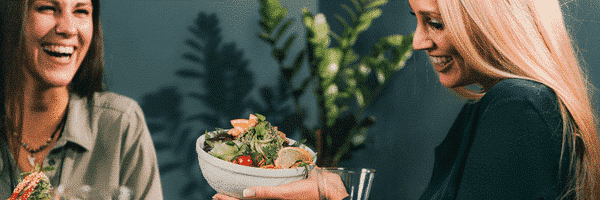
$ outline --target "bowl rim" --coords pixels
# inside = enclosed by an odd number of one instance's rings
[[[231,172],[231,173],[240,174],[258,177],[274,177],[278,178],[295,177],[300,176],[304,174],[305,168],[285,169],[266,169],[254,167],[245,166],[225,161],[221,159],[215,157],[209,154],[203,150],[205,138],[205,134],[204,134],[198,138],[196,142],[196,150],[198,154],[198,158],[203,160],[207,163],[217,168]],[[313,162],[316,162],[316,154],[310,148],[305,145],[300,147],[310,152],[309,153],[313,156]],[[294,144],[296,141],[292,139],[288,138],[290,144]]]

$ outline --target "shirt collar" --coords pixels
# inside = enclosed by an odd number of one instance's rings
[[[62,135],[55,146],[56,149],[65,145],[69,142],[81,147],[87,151],[93,148],[93,142],[89,139],[94,137],[92,137],[92,130],[90,126],[90,112],[88,108],[89,104],[88,103],[87,98],[82,98],[75,94],[71,94],[70,96],[67,113],[67,117]]]

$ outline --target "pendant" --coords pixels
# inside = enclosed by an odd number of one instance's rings
[[[35,158],[29,155],[28,156],[29,163],[31,164],[32,167],[36,166],[35,165]]]

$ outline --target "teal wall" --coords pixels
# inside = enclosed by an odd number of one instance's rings
[[[182,54],[193,50],[184,43],[194,36],[188,29],[197,18],[199,13],[216,14],[223,38],[223,43],[233,43],[248,62],[248,68],[253,74],[255,88],[250,88],[252,97],[258,96],[258,87],[276,85],[274,77],[278,76],[278,66],[275,60],[271,58],[270,47],[258,39],[259,4],[257,0],[185,0],[181,1],[169,0],[102,0],[101,5],[101,18],[104,32],[106,81],[110,91],[128,96],[143,104],[145,96],[155,94],[165,87],[176,88],[184,97],[180,105],[186,116],[197,113],[210,112],[207,107],[184,95],[190,92],[203,92],[205,88],[199,88],[196,81],[179,78],[174,73],[179,69],[197,67],[192,63],[182,58]],[[187,171],[182,167],[178,167],[173,170],[160,169],[165,199],[209,199],[214,193],[204,181],[193,188],[186,188],[191,179],[203,179],[196,160],[195,170]],[[317,0],[296,0],[294,1],[282,1],[282,5],[289,8],[288,17],[297,19],[290,31],[301,36],[305,34],[301,19],[301,9],[306,7],[313,12],[317,13]],[[163,150],[158,150],[159,166],[171,163],[183,163],[185,158],[180,155],[186,153],[169,147]],[[152,137],[156,144],[172,140],[182,132],[172,132],[168,129],[152,132]],[[194,129],[193,134],[216,128],[208,126],[198,122],[186,124]],[[305,43],[302,36],[290,50],[295,53],[301,49],[300,45]],[[148,123],[160,123],[163,119],[150,117],[151,113],[145,113]],[[194,198],[181,196],[183,190],[189,190]],[[189,137],[189,142],[196,139]],[[309,97],[306,101],[311,101]]]
[[[257,0],[104,0],[102,4],[102,20],[105,39],[105,54],[107,81],[110,90],[133,98],[141,103],[148,94],[154,94],[163,87],[174,86],[182,94],[192,91],[203,91],[194,82],[174,76],[176,70],[191,66],[190,62],[183,59],[181,55],[191,50],[184,42],[193,36],[188,30],[200,12],[215,13],[220,21],[224,42],[234,42],[249,62],[248,69],[253,72],[255,87],[251,95],[258,96],[257,87],[275,85],[273,78],[278,74],[276,62],[270,57],[270,48],[255,37],[260,31],[257,25],[259,18]],[[424,52],[416,52],[403,70],[395,75],[383,94],[366,112],[378,118],[376,125],[372,128],[365,148],[355,153],[352,159],[341,164],[346,167],[367,167],[376,169],[377,173],[371,199],[417,199],[429,181],[433,164],[433,149],[441,142],[464,101],[440,85],[428,61]],[[564,3],[567,22],[583,57],[589,66],[588,71],[594,85],[600,85],[600,71],[595,67],[600,64],[598,34],[600,28],[599,1],[574,0]],[[379,37],[395,34],[409,35],[415,28],[415,19],[408,13],[409,8],[406,0],[391,0],[383,9],[383,15],[375,21],[372,27],[358,39],[357,52],[365,54]],[[280,0],[289,10],[289,16],[297,19],[293,31],[303,37],[304,31],[300,23],[300,9],[306,7],[314,14],[321,12],[326,15],[333,29],[339,33],[339,26],[332,14],[345,14],[339,7],[340,3],[350,4],[349,0]],[[176,168],[162,175],[165,199],[191,199],[180,196],[188,180],[202,178],[198,169],[192,172]],[[186,113],[204,112],[209,108],[185,97],[180,104]],[[159,164],[179,162],[178,151],[158,151]],[[193,199],[208,199],[212,191],[204,185],[198,185],[192,192]],[[157,143],[168,141],[178,132],[163,131],[153,133],[153,138]],[[198,122],[194,129],[210,129]],[[315,104],[311,98],[306,98],[307,105]],[[291,51],[295,52],[301,47],[298,43]],[[159,119],[148,119],[152,123]],[[315,123],[313,117],[308,123]]]

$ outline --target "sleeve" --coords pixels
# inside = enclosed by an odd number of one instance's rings
[[[480,116],[472,140],[468,156],[465,161],[461,182],[457,192],[457,199],[556,199],[558,195],[556,176],[561,146],[555,131],[549,127],[540,113],[530,101],[519,99],[509,99],[490,104]]]
[[[134,103],[133,109],[129,114],[129,122],[128,127],[123,135],[124,139],[123,153],[121,159],[120,184],[127,187],[130,191],[133,199],[163,199],[159,170],[157,162],[156,152],[146,123],[141,109],[137,103]]]

